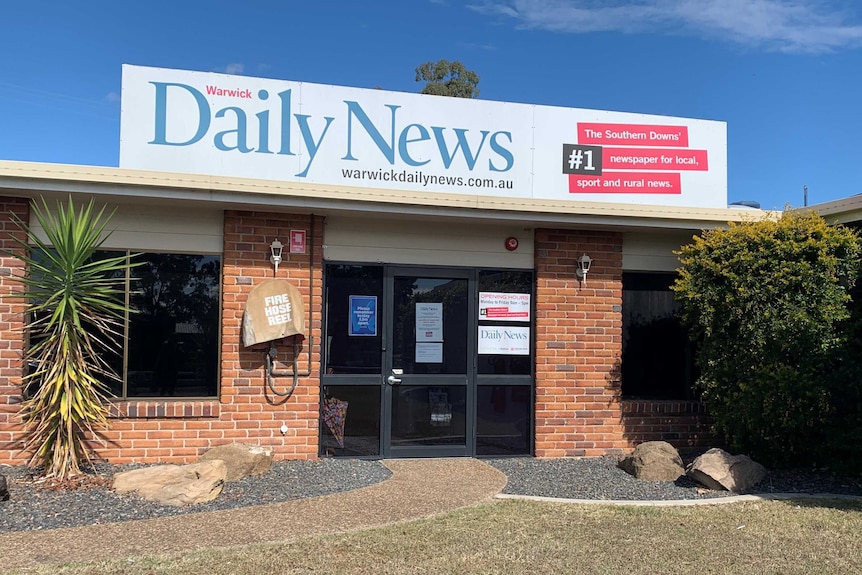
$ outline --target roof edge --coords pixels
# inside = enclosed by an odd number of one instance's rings
[[[260,201],[252,201],[253,196],[277,197],[289,203],[294,200],[305,206],[310,198],[323,202],[374,204],[406,207],[410,206],[492,212],[530,217],[543,215],[540,219],[552,224],[555,214],[563,224],[572,216],[605,217],[616,219],[649,220],[662,227],[661,222],[672,223],[671,227],[690,224],[696,227],[746,221],[775,216],[778,212],[750,209],[688,207],[540,199],[386,189],[318,184],[129,169],[112,167],[0,160],[0,188],[38,191],[43,184],[52,183],[51,190],[79,192],[72,184],[90,184],[117,188],[115,194],[126,196],[147,195],[136,192],[158,188],[191,192],[208,192],[199,200],[224,201],[227,193],[239,203],[245,198],[249,205],[257,205]],[[21,186],[21,182],[29,182],[29,186]]]

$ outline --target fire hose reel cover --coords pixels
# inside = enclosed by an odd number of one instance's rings
[[[285,279],[269,279],[256,286],[250,293],[246,302],[242,324],[244,345],[248,347],[297,335],[305,337],[304,308],[301,295],[296,287]]]

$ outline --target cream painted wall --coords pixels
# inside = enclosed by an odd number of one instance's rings
[[[627,232],[623,234],[623,270],[628,271],[674,271],[680,266],[677,256],[672,252],[679,250],[681,246],[691,242],[694,232],[663,231],[654,233],[640,232]]]
[[[223,249],[223,212],[218,209],[208,210],[172,207],[128,205],[125,204],[118,206],[106,229],[113,231],[103,245],[104,249],[126,249],[162,252],[220,254]],[[46,238],[31,212],[30,225],[42,240]]]
[[[378,218],[355,218],[339,215],[326,218],[324,242],[324,258],[330,261],[379,262],[401,264],[533,269],[534,230],[513,225],[509,226],[472,224],[458,224],[384,217]],[[185,208],[122,204],[118,207],[108,227],[114,231],[103,246],[109,248],[182,253],[221,253],[223,248],[223,212],[218,209]],[[627,271],[674,271],[679,265],[673,251],[690,242],[695,232],[688,231],[638,232],[623,233],[623,268]],[[506,237],[517,237],[519,248],[512,252],[507,251],[504,244]],[[31,226],[44,238],[31,214]]]
[[[329,261],[372,262],[403,264],[533,269],[534,230],[516,226],[461,224],[381,218],[353,218],[342,216],[333,216],[326,219],[324,238],[324,258]],[[520,243],[518,249],[510,252],[505,249],[505,240],[509,237],[516,237]]]

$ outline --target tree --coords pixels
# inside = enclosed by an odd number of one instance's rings
[[[477,98],[479,94],[478,86],[479,76],[474,72],[466,69],[462,62],[442,59],[436,62],[429,61],[417,67],[415,80],[427,82],[420,93],[426,94],[465,98]]]
[[[15,240],[24,251],[19,257],[28,268],[27,276],[18,279],[25,288],[14,296],[27,298],[27,327],[31,343],[24,355],[25,364],[31,368],[24,378],[25,398],[20,407],[25,427],[25,449],[32,452],[30,464],[42,464],[46,476],[64,479],[81,473],[81,461],[91,459],[83,436],[107,425],[108,407],[104,380],[118,377],[111,369],[103,354],[120,352],[118,326],[127,310],[123,301],[125,273],[130,264],[125,256],[97,259],[94,255],[107,237],[104,231],[110,217],[104,214],[104,207],[96,212],[92,202],[76,211],[70,196],[67,207],[58,202],[56,214],[52,214],[43,198],[41,205],[33,203],[33,214],[48,240],[44,242],[32,227],[15,217],[15,224],[26,234],[26,240]]]
[[[853,231],[841,226],[830,226],[816,214],[788,210],[780,219],[748,222],[705,232],[678,252],[682,266],[673,290],[682,307],[682,317],[698,344],[697,358],[702,374],[698,382],[717,431],[734,447],[772,464],[812,463],[827,455],[824,443],[836,412],[836,392],[856,383],[845,379],[839,366],[846,361],[851,335],[849,292],[860,272],[861,241]]]

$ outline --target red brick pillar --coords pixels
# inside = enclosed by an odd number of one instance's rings
[[[277,459],[305,459],[317,457],[318,443],[320,344],[321,340],[323,219],[309,216],[261,212],[227,211],[225,215],[224,235],[222,344],[221,361],[221,410],[220,419],[224,440],[215,443],[238,441],[271,446]],[[241,339],[241,323],[245,302],[251,289],[266,279],[275,277],[273,266],[270,262],[270,243],[277,238],[285,245],[282,262],[278,270],[278,277],[289,281],[300,290],[305,308],[307,337],[299,357],[299,371],[310,370],[312,375],[301,377],[293,395],[287,399],[272,395],[266,387],[263,354],[261,350],[250,351],[244,348]],[[305,254],[289,254],[289,234],[292,229],[307,231],[307,248]],[[291,378],[275,378],[276,389],[283,392],[290,387]],[[292,368],[281,363],[276,368],[283,371]],[[283,423],[288,427],[284,436],[279,430]],[[279,351],[283,360],[287,351],[283,346]],[[311,366],[308,362],[309,345],[311,350]],[[314,249],[313,260],[310,251],[313,243]]]
[[[616,232],[538,229],[535,236],[536,300],[536,456],[541,457],[594,456],[618,453],[626,448],[621,419],[620,363],[622,348],[622,235]],[[576,277],[577,259],[584,254],[592,258],[592,265],[585,283]]]
[[[0,197],[0,463],[19,464],[26,463],[28,456],[23,451],[21,419],[18,415],[22,393],[21,384],[23,365],[25,304],[23,299],[10,297],[12,293],[19,292],[23,286],[12,278],[24,276],[24,266],[21,260],[3,254],[8,253],[20,253],[20,249],[14,241],[14,237],[24,240],[26,236],[12,220],[12,213],[26,223],[29,219],[29,201],[21,198]]]

